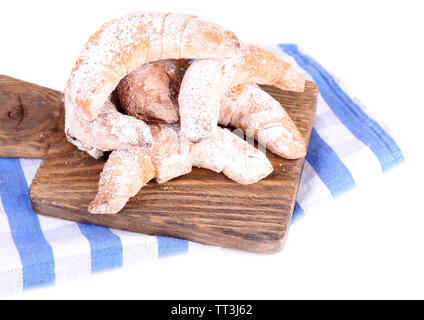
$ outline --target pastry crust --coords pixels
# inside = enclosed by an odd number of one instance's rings
[[[215,128],[218,122],[221,101],[223,94],[236,85],[246,83],[255,83],[273,85],[283,90],[304,91],[304,79],[291,65],[268,51],[255,45],[243,44],[239,53],[228,59],[209,59],[197,60],[192,63],[186,72],[181,85],[178,99],[182,134],[191,141],[197,142],[208,136]]]
[[[152,144],[153,139],[148,125],[142,121],[130,116],[118,112],[116,107],[111,101],[107,100],[104,104],[98,117],[92,121],[87,121],[78,117],[77,111],[67,113],[65,120],[65,133],[68,141],[89,154],[96,159],[100,158],[103,154],[103,151],[108,151],[143,146],[148,146]],[[70,96],[65,94],[65,105]],[[84,137],[84,139],[79,138]]]
[[[93,130],[86,130],[87,126],[97,126],[93,123],[104,108],[103,105],[122,78],[144,63],[164,59],[224,58],[232,55],[239,50],[239,42],[233,33],[219,26],[199,19],[195,16],[154,12],[136,12],[111,21],[106,23],[95,33],[91,36],[84,46],[69,77],[65,91],[65,131],[70,142],[92,154],[98,155],[103,151],[111,150],[108,143],[100,137],[92,134]],[[149,134],[127,135],[131,133],[123,128],[119,131],[115,131],[122,141],[140,139],[134,144],[141,145],[152,143],[148,140],[142,139]],[[128,147],[128,143],[124,143],[117,149],[124,149]],[[144,124],[139,120],[135,126],[142,128]]]
[[[152,130],[154,141],[152,148],[134,148],[127,150],[117,150],[112,152],[102,171],[98,187],[98,192],[94,200],[90,203],[88,211],[92,213],[110,214],[119,212],[130,198],[136,194],[149,180],[156,178],[158,183],[163,183],[177,177],[191,172],[192,166],[209,169],[217,172],[221,172],[231,179],[241,184],[249,184],[254,183],[267,176],[272,172],[273,168],[266,156],[247,142],[237,136],[226,129],[219,128],[209,137],[198,144],[194,144],[181,138],[178,125],[153,125]]]
[[[249,84],[241,84],[230,89],[221,97],[218,124],[225,126],[231,126],[241,129],[248,136],[252,136],[264,146],[275,154],[288,159],[296,159],[306,155],[306,141],[280,103],[255,84]],[[175,98],[178,94],[179,82],[183,77],[184,73],[188,66],[187,60],[166,60],[141,66],[121,81],[118,89],[121,105],[126,112],[143,120],[158,119],[167,122],[177,116],[178,107]]]
[[[117,88],[117,93],[119,97],[121,107],[125,110],[127,114],[131,115],[145,121],[160,120],[170,123],[176,122],[179,118],[178,113],[177,101],[180,83],[183,75],[189,64],[189,60],[179,59],[181,60],[163,60],[142,65],[129,74],[121,80]]]
[[[229,130],[219,127],[207,138],[193,145],[193,166],[204,168],[220,173],[221,172],[237,183],[245,185],[255,183],[269,175],[274,170],[266,155],[244,140]]]
[[[280,104],[253,83],[271,84],[285,90],[303,91],[304,79],[287,63],[265,50],[253,45],[240,45],[233,33],[219,26],[199,19],[195,16],[154,12],[137,12],[105,23],[86,43],[71,73],[64,92],[65,112],[65,129],[67,140],[96,158],[102,157],[104,151],[112,151],[101,173],[96,197],[90,204],[88,210],[93,213],[115,213],[121,210],[129,199],[153,178],[162,183],[190,172],[194,166],[220,172],[240,184],[252,184],[269,175],[274,170],[266,155],[227,129],[217,127],[218,122],[240,128],[260,142],[265,141],[270,150],[288,158],[303,156],[305,143],[303,137]],[[195,61],[188,68],[188,59],[200,59]],[[121,113],[120,105],[129,115]],[[181,124],[177,123],[181,113]]]
[[[88,207],[88,211],[92,213],[115,213],[121,210],[125,205],[130,197],[136,195],[141,188],[149,181],[155,177],[156,171],[153,167],[150,157],[144,148],[133,148],[126,150],[116,150],[111,153],[108,160],[105,164],[99,180],[98,191],[95,198]]]
[[[255,84],[241,84],[231,89],[224,94],[221,100],[220,108],[219,123],[225,126],[232,126],[241,129],[247,136],[254,137],[262,145],[272,152],[286,159],[295,159],[300,158],[306,155],[307,145],[305,139],[283,107],[271,96]]]
[[[75,105],[83,118],[87,120],[94,120],[98,115],[103,104],[122,78],[144,63],[166,59],[191,59],[214,58],[225,58],[235,54],[239,46],[238,40],[232,32],[212,23],[201,20],[194,16],[155,12],[136,12],[111,21],[103,25],[97,32],[92,35],[84,46],[68,81],[69,103]]]

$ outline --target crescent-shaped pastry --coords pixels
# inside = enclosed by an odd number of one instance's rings
[[[103,155],[103,151],[125,149],[142,146],[150,146],[153,140],[149,127],[146,123],[131,116],[125,115],[119,112],[116,107],[111,101],[107,100],[104,104],[97,118],[92,121],[89,121],[79,118],[77,111],[68,114],[65,118],[65,131],[67,140],[76,146],[81,150],[85,151],[97,160]],[[65,105],[69,96],[65,95]],[[84,139],[79,139],[75,137],[84,137]],[[78,126],[73,126],[76,122]],[[72,134],[70,132],[73,127]]]
[[[163,60],[142,65],[122,79],[117,88],[117,92],[120,102],[120,104],[127,114],[137,117],[138,119],[150,121],[153,119],[158,119],[170,123],[175,122],[179,120],[177,103],[179,88],[185,71],[189,65],[189,60],[179,59],[181,60]]]
[[[254,137],[262,145],[272,152],[286,159],[295,159],[300,158],[306,155],[307,147],[306,140],[281,104],[256,84],[241,84],[231,89],[224,94],[221,100],[219,118],[219,124],[226,126],[229,125],[240,129],[248,136]]]
[[[219,128],[210,136],[199,143],[195,144],[181,138],[178,125],[152,125],[152,130],[154,141],[151,148],[134,148],[126,150],[117,150],[112,152],[101,173],[96,198],[89,204],[88,211],[92,213],[110,214],[119,212],[130,198],[136,194],[149,180],[156,178],[158,183],[163,183],[179,176],[189,173],[193,166],[204,168],[223,173],[231,179],[241,184],[249,184],[254,183],[269,175],[273,171],[273,167],[265,155],[247,142],[226,129]]]
[[[105,24],[89,38],[75,64],[68,82],[70,103],[77,105],[83,117],[87,120],[94,120],[98,115],[103,104],[122,78],[144,63],[166,59],[192,59],[215,58],[226,58],[236,53],[240,43],[232,32],[212,23],[199,19],[195,16],[155,12],[136,12],[111,21]]]
[[[304,91],[304,79],[291,65],[268,51],[256,45],[242,44],[240,53],[231,58],[225,59],[207,59],[194,61],[187,70],[182,81],[178,100],[182,134],[191,141],[197,142],[205,138],[215,129],[219,119],[220,105],[223,94],[236,85],[247,83],[255,83],[273,85],[283,90]]]
[[[214,24],[189,15],[154,12],[136,12],[111,21],[105,24],[95,33],[91,36],[84,46],[69,77],[65,91],[65,130],[69,139],[77,144],[95,148],[99,151],[111,150],[101,141],[97,141],[96,146],[91,145],[91,141],[97,139],[90,132],[82,128],[97,118],[109,96],[116,87],[121,79],[144,63],[166,59],[185,59],[226,58],[236,53],[239,49],[239,43],[236,37],[232,32]],[[137,145],[150,144],[152,141],[139,141]],[[124,136],[128,133],[122,129],[119,135]],[[120,148],[126,148],[125,144]]]
[[[218,123],[224,126],[231,126],[241,129],[248,136],[252,136],[270,151],[282,157],[289,159],[296,159],[306,155],[306,141],[290,117],[278,101],[265,92],[257,84],[249,84],[241,84],[230,89],[221,97]],[[188,66],[187,60],[164,60],[166,61],[153,62],[138,68],[121,81],[118,87],[118,94],[122,108],[129,114],[143,120],[159,119],[167,122],[174,117],[178,118],[177,112],[178,106],[174,99],[178,95],[179,85],[178,80],[182,78]]]

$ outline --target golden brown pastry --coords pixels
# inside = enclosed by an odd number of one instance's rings
[[[238,40],[232,32],[214,24],[201,20],[194,16],[177,14],[154,12],[136,12],[111,21],[105,24],[95,33],[91,36],[84,46],[70,75],[65,92],[65,106],[66,120],[65,129],[70,141],[87,148],[97,149],[94,153],[109,150],[108,143],[98,137],[92,135],[92,131],[84,128],[91,125],[91,121],[95,120],[101,111],[106,101],[121,79],[141,65],[148,62],[166,59],[182,59],[227,58],[239,50]],[[143,136],[149,135],[140,133],[135,137],[123,137],[129,133],[122,129],[118,135],[124,140],[140,139],[137,144],[142,145],[151,143],[151,141],[142,141]],[[122,149],[128,146],[123,144]],[[91,141],[96,141],[94,146]]]
[[[152,148],[132,148],[128,150],[117,150],[112,152],[101,173],[96,197],[90,204],[88,210],[92,213],[112,214],[121,210],[129,199],[136,194],[147,182],[155,177],[158,183],[163,183],[172,179],[190,172],[193,166],[210,169],[216,172],[221,172],[231,179],[241,184],[249,184],[254,183],[267,176],[272,172],[273,168],[266,156],[247,142],[237,136],[226,129],[219,128],[211,135],[198,144],[194,144],[181,138],[178,125],[152,125],[152,131],[154,139]]]
[[[268,149],[279,156],[289,159],[296,159],[306,155],[306,141],[290,117],[277,101],[255,84],[238,85],[225,92],[221,99],[218,123],[224,126],[231,126],[241,129],[248,136],[252,136]],[[174,100],[179,88],[177,80],[182,78],[188,65],[186,60],[182,61],[176,60],[165,60],[167,61],[154,62],[140,67],[121,81],[118,89],[121,105],[127,113],[144,120],[151,118],[167,121],[172,117],[178,117],[177,113],[178,107]],[[165,104],[157,103],[165,100]]]
[[[189,60],[179,59],[181,60],[163,60],[142,65],[122,79],[117,88],[117,93],[122,107],[128,114],[143,120],[159,119],[169,123],[175,122],[179,119],[178,114],[177,101],[180,83],[183,75],[189,64]]]
[[[272,152],[286,159],[296,159],[306,156],[306,140],[290,117],[279,102],[255,84],[241,84],[231,89],[224,94],[221,100],[219,119],[219,123],[225,126],[229,125],[241,129],[247,136],[254,137],[262,145]]]
[[[268,51],[256,45],[243,44],[239,53],[228,59],[206,59],[194,61],[187,70],[182,81],[178,100],[182,134],[191,141],[196,142],[205,138],[216,128],[218,121],[222,96],[230,89],[238,84],[255,83],[273,85],[283,90],[304,91],[304,79],[291,65]]]

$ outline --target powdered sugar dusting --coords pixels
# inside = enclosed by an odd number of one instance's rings
[[[214,59],[195,60],[190,66],[186,72],[180,88],[179,100],[179,107],[181,122],[182,134],[192,141],[198,141],[204,138],[213,131],[217,124],[221,98],[225,91],[229,88],[231,83],[227,80],[231,79],[234,71],[233,65],[237,58],[224,60]]]
[[[227,129],[218,127],[209,137],[194,145],[193,150],[193,165],[212,170],[216,172],[222,172],[231,179],[241,184],[250,184],[258,181],[271,173],[273,170],[272,166],[266,156],[247,142],[231,132]]]
[[[179,100],[182,130],[183,134],[193,141],[198,141],[204,138],[213,131],[219,119],[220,102],[225,92],[238,84],[254,82],[258,83],[278,86],[282,89],[297,90],[303,90],[304,79],[288,63],[269,52],[255,45],[242,44],[241,53],[227,59],[212,59],[194,61],[187,71],[181,86]]]
[[[146,153],[144,149],[137,148],[126,150],[117,150],[111,153],[106,163],[100,176],[98,192],[94,201],[90,205],[88,209],[93,213],[115,213],[121,210],[130,197],[134,196],[146,183],[154,177],[155,173],[149,157]]]
[[[258,142],[273,152],[283,157],[291,159],[304,156],[306,151],[306,143],[304,138],[281,104],[255,84],[244,84],[235,87],[223,97],[221,104],[221,113],[232,115],[230,119],[221,119],[231,125],[241,129],[248,135],[255,136]]]
[[[194,16],[153,12],[136,12],[111,21],[103,25],[100,30],[93,34],[84,46],[82,51],[70,76],[66,90],[68,96],[65,107],[68,120],[67,127],[81,143],[88,146],[103,145],[104,141],[98,142],[96,136],[90,136],[97,130],[87,130],[88,120],[94,120],[98,115],[105,100],[124,76],[142,64],[150,59],[167,58],[180,58],[180,45],[189,45],[191,35],[195,36],[199,32],[204,33],[208,27],[213,34],[214,38],[200,40],[205,43],[205,51],[192,52],[196,57],[201,58],[221,57],[234,51],[235,45],[235,37],[229,31],[210,23],[202,21],[195,25],[201,26],[202,30],[190,29],[190,33],[185,31],[188,22],[198,19]],[[122,134],[130,133],[119,123],[114,129]],[[129,139],[125,141],[132,144],[136,138]],[[146,130],[138,130],[142,136]],[[203,42],[199,48],[203,47]]]
[[[135,50],[139,50],[143,51],[145,46],[149,46],[149,40],[158,39],[159,47],[161,37],[160,33],[164,18],[167,14],[151,12],[137,12],[111,21],[103,25],[99,31],[92,35],[84,46],[70,79],[70,95],[72,103],[77,103],[76,98],[79,97],[83,99],[92,99],[101,86],[102,81],[110,81],[111,77],[119,80],[132,70],[127,70],[126,65],[126,58],[135,54]],[[110,73],[116,74],[110,77]],[[144,61],[139,62],[141,65]]]
[[[152,138],[149,127],[142,121],[132,117],[119,113],[114,105],[110,101],[106,101],[102,108],[101,112],[95,120],[89,121],[79,118],[77,112],[67,112],[66,117],[66,133],[74,139],[79,141],[79,148],[82,144],[86,146],[83,150],[87,151],[88,146],[105,151],[134,147],[139,146],[144,146],[152,143]]]
[[[181,57],[180,46],[182,37],[184,33],[185,28],[188,22],[192,19],[196,18],[195,16],[180,14],[169,14],[166,19],[163,27],[162,40],[162,52],[161,59],[170,59],[172,58],[177,59]]]

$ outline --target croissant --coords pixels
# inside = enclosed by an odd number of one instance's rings
[[[248,136],[253,136],[262,145],[272,152],[286,159],[295,159],[300,158],[306,155],[307,147],[305,139],[295,124],[280,103],[267,93],[255,84],[241,84],[231,89],[224,94],[221,100],[219,119],[219,123],[225,126],[229,125],[241,129]]]
[[[194,61],[187,70],[182,81],[178,100],[182,134],[191,141],[196,142],[205,138],[214,130],[218,122],[220,109],[220,104],[223,94],[236,85],[246,83],[255,83],[273,85],[283,90],[304,91],[304,79],[291,65],[270,52],[255,45],[243,44],[239,53],[228,59],[207,59]]]
[[[99,159],[103,154],[103,150],[114,150],[124,148],[126,149],[134,147],[151,145],[153,139],[148,125],[142,121],[130,116],[120,113],[112,102],[108,99],[104,104],[98,117],[92,121],[87,121],[83,119],[76,119],[78,113],[68,113],[65,119],[65,131],[67,140],[76,146],[81,150],[85,151],[95,159]],[[69,122],[77,121],[82,125],[74,127],[73,135],[70,132]],[[83,141],[73,137],[76,132],[78,137],[85,136]],[[69,97],[65,93],[65,104]]]
[[[303,157],[306,153],[306,141],[290,117],[277,101],[255,84],[242,84],[228,90],[221,98],[218,123],[224,126],[230,125],[240,129],[248,136],[253,136],[271,151],[279,156],[289,159]],[[177,106],[175,102],[170,106],[175,99],[175,94],[178,90],[178,79],[182,79],[184,73],[188,65],[187,61],[171,60],[151,63],[147,66],[141,66],[122,80],[118,86],[118,94],[122,108],[129,114],[144,120],[149,117],[166,121],[176,114]],[[146,79],[151,79],[151,86],[143,85]],[[168,101],[162,105],[156,101]],[[167,76],[171,73],[167,70],[172,70],[172,76]],[[170,82],[173,82],[173,86],[170,90]]]
[[[189,64],[189,60],[179,59],[181,60],[164,60],[145,64],[139,67],[122,79],[117,87],[117,93],[121,104],[127,113],[142,120],[149,121],[153,119],[159,119],[169,123],[179,121],[177,103],[177,98],[182,77]]]
[[[236,53],[239,49],[239,43],[236,37],[232,32],[214,24],[201,20],[194,16],[177,14],[152,12],[136,12],[111,21],[105,24],[95,33],[91,36],[84,46],[69,77],[65,91],[65,111],[67,120],[65,124],[65,129],[70,141],[83,145],[105,151],[110,150],[104,141],[97,141],[96,146],[90,144],[97,137],[91,135],[92,131],[83,128],[91,125],[91,121],[95,120],[101,111],[106,100],[118,84],[120,80],[139,66],[145,63],[162,59],[177,59],[226,58]],[[129,133],[125,130],[121,130],[118,135],[124,136]],[[141,140],[137,145],[144,145]],[[128,147],[124,144],[122,148]]]
[[[89,204],[88,211],[92,213],[115,213],[120,211],[125,205],[129,198],[135,195],[151,179],[156,178],[158,183],[163,183],[172,179],[190,172],[193,166],[210,169],[216,172],[221,172],[231,179],[241,184],[249,184],[254,183],[267,176],[272,172],[273,168],[266,156],[251,145],[228,130],[218,127],[214,133],[196,145],[181,138],[178,125],[152,125],[152,131],[154,142],[151,148],[138,147],[126,150],[116,150],[111,153],[101,173],[96,198]]]

